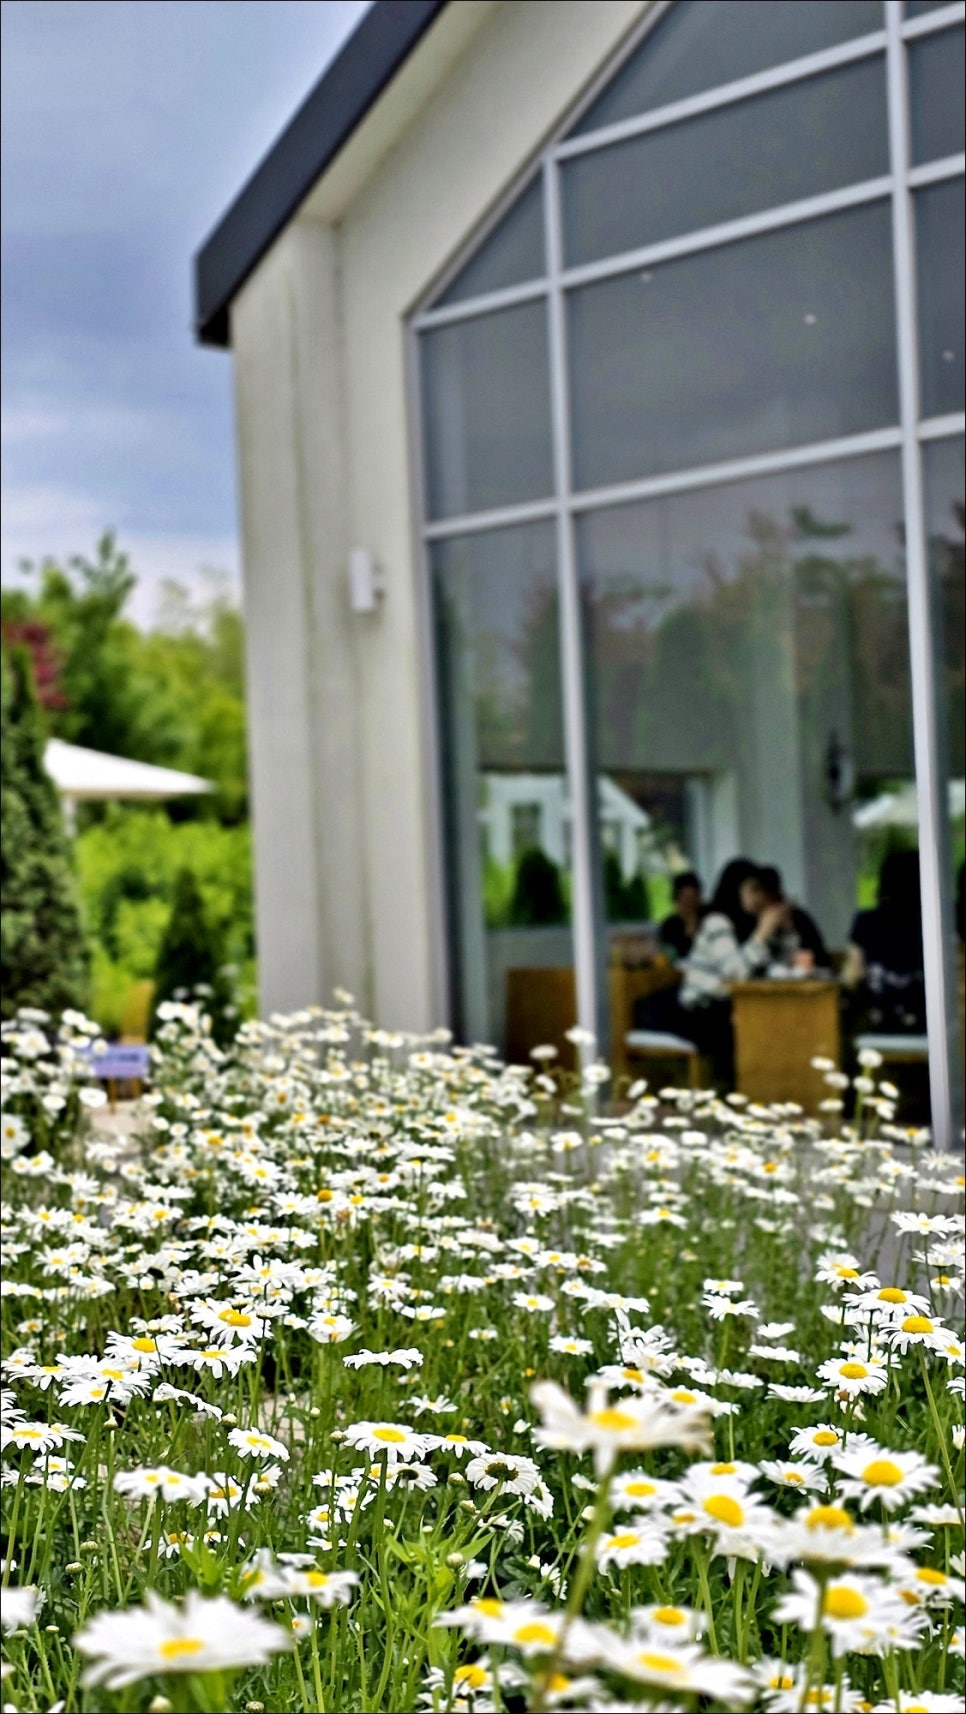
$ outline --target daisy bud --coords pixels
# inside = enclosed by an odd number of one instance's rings
[[[461,1509],[475,1514],[476,1510],[475,1502],[470,1499],[465,1499],[459,1502]]]
[[[97,1545],[94,1541],[87,1540],[80,1544],[80,1552],[85,1555],[95,1555],[99,1549]]]
[[[265,1704],[259,1701],[250,1701],[245,1704],[246,1714],[264,1714]]]
[[[235,1427],[238,1423],[238,1417],[233,1413],[226,1413],[222,1419],[223,1425],[226,1427]]]
[[[465,1486],[465,1479],[459,1471],[452,1471],[448,1478],[448,1484],[455,1487],[460,1487]]]
[[[148,1714],[170,1714],[173,1707],[172,1702],[166,1697],[162,1695],[157,1695],[151,1701],[148,1706]]]
[[[67,1574],[74,1575],[80,1573],[83,1569],[82,1563],[78,1561],[67,1563],[65,1570]]]
[[[340,1444],[344,1442],[346,1437],[343,1431],[337,1429],[330,1432],[329,1439],[336,1444]]]
[[[462,1554],[458,1552],[453,1552],[447,1556],[445,1564],[452,1569],[459,1569],[464,1563]]]
[[[55,1635],[59,1633],[59,1626],[55,1624],[49,1624],[44,1627],[45,1634],[51,1634]]]
[[[311,1407],[309,1414],[312,1420],[316,1420],[322,1415],[320,1408],[316,1406]]]

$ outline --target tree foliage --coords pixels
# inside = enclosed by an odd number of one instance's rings
[[[226,977],[221,936],[209,918],[201,891],[193,871],[186,866],[175,877],[170,914],[161,940],[154,975],[154,992],[152,1006],[152,1031],[156,1027],[159,1006],[173,999],[202,998],[212,1020],[215,1039],[223,1042],[231,1037],[234,1028],[232,992]]]
[[[17,646],[8,657],[5,649],[0,670],[0,889],[0,976],[3,1018],[11,1017],[19,1007],[31,1006],[53,1013],[86,1003],[87,951],[68,845],[56,790],[44,767],[45,734],[28,651]]]
[[[186,589],[173,581],[164,586],[155,625],[142,631],[125,614],[137,577],[111,531],[103,534],[92,557],[74,555],[64,565],[51,559],[24,566],[28,586],[4,589],[2,600],[3,635],[28,647],[33,655],[50,734],[92,749],[200,774],[214,782],[212,796],[177,805],[172,812],[177,818],[243,822],[247,813],[243,648],[243,621],[236,607],[211,574],[212,594],[194,602]]]

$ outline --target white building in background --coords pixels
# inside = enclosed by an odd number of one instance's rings
[[[451,1025],[474,1040],[498,1034],[497,989],[508,963],[573,962],[580,1021],[606,1031],[597,780],[606,781],[704,870],[739,851],[777,864],[835,945],[845,941],[861,876],[856,804],[914,789],[920,851],[934,1114],[942,1131],[955,1078],[952,898],[961,819],[950,823],[948,781],[963,778],[963,210],[962,5],[904,0],[459,0],[379,0],[199,253],[196,278],[199,339],[232,349],[236,385],[262,1004],[270,1010],[325,999],[339,983],[386,1026]],[[508,805],[523,776],[548,782],[540,801],[572,804],[571,924],[510,954],[486,930],[480,828],[486,790]]]

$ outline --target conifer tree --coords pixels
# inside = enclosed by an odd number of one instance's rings
[[[84,1007],[87,993],[88,954],[73,873],[71,853],[56,789],[44,766],[45,736],[28,652],[18,647],[0,663],[0,894],[0,1010],[6,1019],[25,1005],[56,1014],[68,1007]]]
[[[158,1008],[162,1002],[177,998],[200,1002],[212,1019],[212,1032],[216,1040],[223,1043],[233,1034],[230,1010],[231,993],[223,971],[223,949],[210,921],[194,871],[186,867],[178,871],[173,888],[171,913],[161,941],[155,972],[151,1027],[152,1034],[156,1028]]]

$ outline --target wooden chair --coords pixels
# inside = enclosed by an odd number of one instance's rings
[[[643,1069],[641,1062],[662,1061],[685,1067],[690,1089],[702,1087],[701,1057],[695,1043],[668,1031],[635,1029],[633,1018],[634,1005],[638,999],[680,985],[681,972],[667,963],[655,963],[644,969],[625,969],[613,966],[609,972],[609,986],[613,1065],[615,1081],[621,1076],[634,1077],[635,1069]]]
[[[566,1032],[576,1024],[576,983],[573,969],[569,967],[515,967],[506,971],[506,1056],[509,1063],[532,1064],[531,1049],[544,1044],[557,1047],[558,1055],[552,1064],[573,1071],[577,1063],[575,1047],[566,1038]]]

